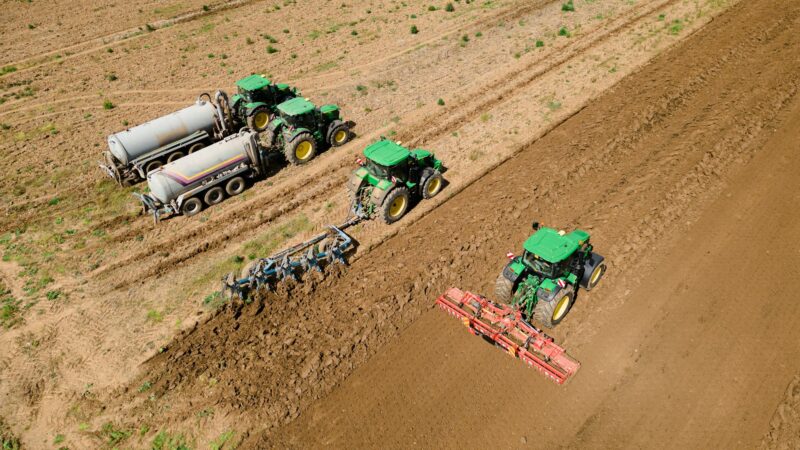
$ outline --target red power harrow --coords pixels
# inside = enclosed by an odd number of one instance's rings
[[[555,344],[552,338],[523,319],[520,311],[509,306],[496,304],[480,296],[454,288],[450,288],[436,300],[437,305],[451,315],[461,320],[472,334],[481,336],[506,350],[510,355],[521,359],[544,374],[558,384],[562,384],[579,369],[580,363],[569,356],[563,348]]]

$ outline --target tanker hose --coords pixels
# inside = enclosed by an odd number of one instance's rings
[[[223,130],[233,130],[233,122],[232,113],[230,107],[229,99],[226,93],[222,90],[218,90],[215,94],[215,100],[217,104],[217,111],[219,118],[222,123]]]

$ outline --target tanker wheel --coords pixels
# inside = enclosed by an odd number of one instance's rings
[[[202,143],[199,143],[199,142],[190,146],[188,150],[188,154],[191,154],[195,152],[204,148],[206,146]]]
[[[270,121],[270,113],[268,108],[264,106],[255,108],[247,118],[247,123],[248,127],[254,131],[261,132],[267,129]]]
[[[222,187],[216,186],[211,188],[205,193],[204,198],[204,202],[209,206],[217,204],[221,202],[224,198],[224,193]]]
[[[538,301],[534,309],[534,319],[546,327],[551,328],[560,323],[570,310],[574,300],[574,292],[570,289],[562,289],[552,301]]]
[[[501,272],[496,280],[495,285],[495,291],[496,299],[501,302],[508,304],[510,304],[512,299],[513,289],[513,282],[507,279]]]
[[[606,270],[606,263],[602,263],[594,268],[587,284],[586,289],[588,291],[592,290],[599,283],[603,276]]]
[[[184,155],[182,152],[178,151],[169,155],[167,159],[167,163],[171,163],[183,157]]]
[[[285,148],[285,158],[291,163],[297,165],[304,164],[313,159],[316,154],[316,142],[310,133],[303,132],[298,134]]]
[[[438,194],[441,190],[443,186],[443,178],[440,172],[433,170],[431,175],[427,177],[422,187],[422,194],[423,198],[428,199],[432,198]]]
[[[409,191],[404,187],[399,187],[392,190],[384,201],[383,214],[384,221],[388,224],[391,224],[397,221],[404,216],[408,209],[409,203]]]
[[[145,173],[148,174],[153,171],[157,169],[162,167],[163,164],[160,162],[162,161],[154,160],[146,164],[145,169]]]
[[[225,190],[229,196],[233,196],[241,194],[244,190],[246,186],[245,181],[242,177],[234,177],[226,183]]]
[[[186,216],[193,216],[201,212],[203,208],[203,203],[199,198],[195,197],[191,197],[184,202],[181,207],[181,212]]]

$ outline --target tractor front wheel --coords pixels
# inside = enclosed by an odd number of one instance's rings
[[[288,161],[293,164],[298,165],[304,164],[313,159],[316,154],[316,141],[310,133],[303,132],[297,135],[285,148],[285,156]]]
[[[261,132],[265,130],[269,124],[270,120],[270,113],[269,109],[265,106],[261,106],[254,109],[247,118],[247,124],[250,129],[257,132]]]
[[[574,300],[574,292],[571,288],[567,288],[560,291],[552,301],[545,301],[539,300],[534,309],[534,319],[547,328],[551,328],[560,323],[570,310]]]
[[[422,186],[422,196],[424,199],[428,199],[432,198],[438,194],[441,190],[443,186],[443,178],[440,172],[436,170],[432,170],[430,174],[425,180]]]
[[[383,206],[383,216],[384,220],[387,224],[391,224],[402,218],[408,210],[410,199],[409,191],[404,187],[398,187],[390,192],[384,201]]]
[[[352,136],[348,125],[340,120],[335,120],[330,124],[327,136],[328,143],[332,146],[341,146],[349,142]]]
[[[495,290],[496,300],[497,300],[503,303],[510,304],[512,300],[513,290],[513,282],[507,279],[501,272],[496,280],[495,285]]]

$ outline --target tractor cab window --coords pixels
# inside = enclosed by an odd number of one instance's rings
[[[384,179],[389,177],[389,171],[386,167],[376,163],[373,161],[368,159],[366,165],[367,169],[377,178],[382,178]]]
[[[405,181],[408,173],[407,165],[408,166],[407,162],[402,162],[390,168],[390,174],[399,180]]]
[[[555,276],[556,269],[556,265],[540,259],[537,259],[531,252],[525,251],[523,255],[524,262],[534,271],[548,278],[551,278]]]

